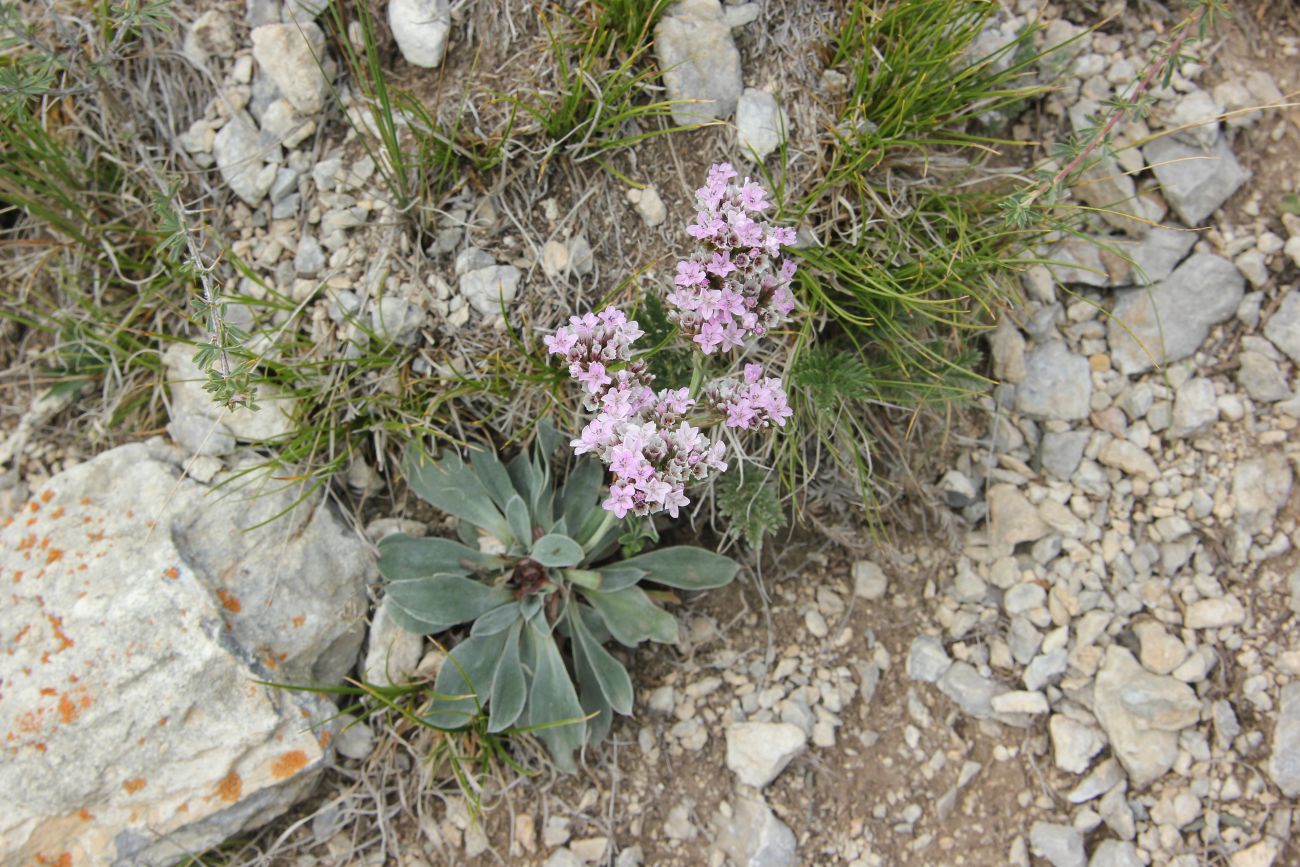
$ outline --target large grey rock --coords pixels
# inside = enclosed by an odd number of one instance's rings
[[[388,7],[389,21],[395,40],[405,60],[413,65],[428,68],[439,67],[444,57],[451,27],[450,11],[447,0],[391,0]]]
[[[755,88],[746,88],[738,102],[736,112],[737,144],[746,156],[755,156],[760,162],[779,148],[785,142],[790,123],[788,116],[771,93]]]
[[[1030,845],[1035,854],[1044,858],[1055,867],[1085,867],[1086,861],[1083,836],[1081,832],[1070,826],[1037,821],[1030,828]]]
[[[1178,753],[1178,731],[1198,721],[1201,703],[1191,688],[1172,677],[1155,675],[1145,670],[1127,649],[1111,644],[1094,683],[1094,713],[1110,741],[1112,752],[1125,768],[1135,789],[1143,788],[1156,780],[1172,767]]]
[[[1088,359],[1070,352],[1062,340],[1050,340],[1028,351],[1024,361],[1024,376],[1015,391],[1016,407],[1021,413],[1041,418],[1067,420],[1085,419],[1089,414],[1092,382]]]
[[[1300,795],[1300,682],[1293,682],[1282,688],[1280,709],[1274,727],[1272,739],[1272,750],[1268,765],[1268,773],[1286,797],[1294,798]]]
[[[216,435],[231,442],[264,443],[282,439],[294,430],[292,416],[297,404],[293,399],[266,385],[259,385],[256,411],[243,408],[228,410],[213,402],[212,395],[203,388],[208,378],[193,362],[194,348],[174,343],[163,355],[171,399],[170,412],[173,420],[184,418],[200,419],[216,429]],[[183,445],[190,445],[178,432],[169,428],[169,433]]]
[[[1289,498],[1293,480],[1291,464],[1282,453],[1270,452],[1263,455],[1241,461],[1235,468],[1232,489],[1236,505],[1237,526],[1248,533],[1271,532],[1276,515]]]
[[[771,783],[792,760],[806,749],[807,736],[801,727],[788,723],[743,722],[730,725],[726,731],[726,763],[742,783],[760,789]]]
[[[274,182],[278,170],[280,150],[278,145],[269,148],[263,147],[256,123],[246,112],[241,111],[234,114],[213,138],[212,153],[223,181],[238,197],[251,207],[256,207],[266,196]]]
[[[717,848],[726,855],[735,867],[795,867],[799,863],[796,847],[796,839],[791,829],[781,821],[761,798],[739,796],[733,804],[732,814],[729,818],[719,814],[715,820]]]
[[[333,715],[333,706],[313,695],[258,686],[253,680],[334,683],[354,664],[363,626],[364,587],[373,559],[317,496],[271,522],[272,515],[291,506],[296,493],[208,488],[181,475],[180,453],[156,441],[120,447],[53,477],[25,508],[34,523],[16,522],[0,532],[0,570],[8,591],[0,613],[0,650],[7,660],[0,728],[11,733],[0,775],[7,806],[0,814],[0,863],[31,863],[67,852],[75,863],[163,865],[279,816],[313,786],[326,760],[325,739],[310,728]]]
[[[503,303],[507,308],[515,299],[521,275],[518,269],[510,265],[494,265],[467,272],[460,278],[459,285],[460,292],[477,312],[485,316],[500,316]]]
[[[1287,290],[1282,302],[1264,326],[1263,333],[1274,345],[1292,359],[1295,363],[1300,364],[1300,294],[1293,286]]]
[[[673,110],[674,121],[679,124],[691,124],[729,117],[736,109],[743,87],[740,57],[720,3],[716,0],[682,0],[671,8],[655,28],[655,47],[668,98],[672,100],[690,100],[694,102],[676,105]]]
[[[308,22],[300,24],[270,24],[255,28],[251,33],[254,57],[262,70],[297,111],[306,116],[314,116],[322,111],[329,85],[323,68],[325,36],[316,24]]]
[[[1190,145],[1166,135],[1154,139],[1143,148],[1143,156],[1152,168],[1168,202],[1185,225],[1197,227],[1226,201],[1246,180],[1247,174],[1239,165],[1229,145],[1220,135],[1208,150]]]
[[[1112,362],[1123,374],[1132,375],[1190,356],[1205,339],[1211,326],[1226,320],[1234,314],[1244,294],[1244,278],[1228,260],[1211,254],[1196,254],[1184,262],[1165,280],[1153,287],[1120,291],[1110,322],[1108,333]]]

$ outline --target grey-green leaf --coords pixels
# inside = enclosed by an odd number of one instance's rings
[[[471,630],[471,635],[492,635],[504,631],[514,624],[523,620],[519,602],[512,602],[491,610],[478,617],[475,621]]]
[[[435,682],[434,690],[438,695],[431,704],[426,719],[435,725],[445,728],[454,728],[466,725],[489,698],[495,671],[510,634],[503,632],[489,636],[472,636],[454,647],[443,665]]]
[[[647,576],[647,571],[633,567],[627,567],[622,561],[606,567],[602,567],[599,572],[602,578],[601,584],[597,589],[603,590],[607,592],[614,592],[634,585]]]
[[[494,452],[486,449],[471,449],[470,460],[476,474],[489,494],[494,504],[501,510],[505,509],[506,503],[513,492],[513,487],[507,469]]]
[[[645,570],[648,580],[671,587],[688,590],[710,589],[723,586],[733,580],[739,569],[739,564],[732,559],[698,547],[686,546],[676,546],[661,549],[637,556],[616,564],[619,569],[634,568]]]
[[[582,594],[599,614],[613,637],[624,645],[634,646],[647,639],[663,643],[675,643],[678,637],[677,622],[671,615],[656,606],[639,587],[633,586],[614,592],[596,591],[583,589]]]
[[[532,539],[531,521],[528,507],[522,496],[516,493],[507,501],[506,514],[510,530],[510,538],[503,539],[512,549],[511,540],[515,541],[526,550]]]
[[[422,498],[437,508],[468,521],[500,538],[507,532],[507,525],[502,515],[493,504],[490,492],[469,466],[465,465],[459,455],[449,451],[439,460],[435,461],[415,448],[408,452],[404,465],[404,472],[408,485]]]
[[[494,608],[512,601],[512,592],[504,587],[493,587],[460,575],[444,574],[425,577],[392,581],[387,586],[386,592],[389,600],[419,621],[440,626],[442,630],[475,619]]]
[[[569,473],[561,492],[559,507],[568,527],[572,528],[576,531],[583,528],[589,515],[599,511],[599,493],[604,477],[604,466],[597,461],[584,458],[578,460]]]
[[[584,553],[581,546],[566,536],[555,534],[548,534],[538,539],[533,545],[530,557],[542,565],[549,568],[561,568],[575,566],[582,560]]]
[[[522,621],[517,621],[509,631],[494,674],[489,705],[489,715],[488,732],[500,732],[514,724],[523,710],[527,694],[525,678],[519,651],[520,632],[524,625]]]
[[[499,559],[450,539],[440,538],[414,538],[401,534],[396,534],[379,541],[380,552],[379,567],[384,577],[390,580],[424,577],[436,574],[464,574],[475,567],[490,567],[500,565]]]
[[[597,643],[586,627],[583,617],[578,612],[578,606],[571,606],[568,620],[574,640],[575,663],[581,658],[581,664],[589,667],[594,675],[602,693],[613,710],[625,715],[630,714],[633,706],[633,688],[628,673],[621,663]]]
[[[535,623],[530,623],[524,634],[532,646],[529,655],[535,663],[528,705],[528,725],[545,742],[556,765],[563,771],[572,772],[577,769],[572,753],[581,747],[586,737],[585,715],[554,639],[549,633],[537,630]]]

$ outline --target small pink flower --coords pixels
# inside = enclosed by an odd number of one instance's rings
[[[634,506],[633,494],[635,489],[631,485],[613,484],[610,489],[610,496],[601,504],[604,509],[614,513],[617,518],[622,519]]]

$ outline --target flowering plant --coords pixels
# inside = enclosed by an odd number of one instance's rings
[[[727,469],[725,442],[705,431],[718,426],[750,430],[784,425],[792,413],[779,378],[765,376],[761,364],[745,364],[739,376],[726,376],[704,383],[705,359],[744,348],[748,339],[761,337],[786,320],[796,305],[789,287],[796,265],[779,253],[796,239],[793,229],[772,226],[761,217],[770,206],[766,189],[749,179],[736,184],[737,173],[728,162],[710,167],[705,186],[696,191],[698,215],[687,231],[700,245],[690,257],[677,263],[673,290],[666,295],[670,319],[697,350],[690,387],[655,391],[646,361],[633,357],[633,344],[645,333],[617,307],[575,317],[544,340],[548,352],[566,362],[570,377],[583,386],[585,409],[597,414],[571,443],[576,455],[595,454],[613,473],[609,495],[601,505],[616,518],[665,512],[674,517],[690,502],[685,487]]]

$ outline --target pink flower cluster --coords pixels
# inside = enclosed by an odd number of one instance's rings
[[[726,426],[747,429],[765,428],[773,424],[783,428],[787,419],[793,414],[779,379],[762,376],[762,366],[757,364],[745,364],[742,380],[728,378],[712,382],[704,391],[701,402],[725,417]]]
[[[549,353],[563,356],[567,361],[571,377],[585,386],[589,395],[599,395],[613,380],[608,369],[610,365],[629,360],[631,344],[644,334],[635,321],[629,321],[622,311],[611,307],[594,314],[570,317],[570,325],[559,328],[553,336],[544,337],[544,341]]]
[[[684,488],[726,468],[724,442],[712,439],[690,421],[694,411],[697,422],[750,430],[783,425],[792,414],[779,379],[763,376],[761,364],[746,364],[741,379],[730,377],[708,384],[696,399],[689,388],[655,390],[646,363],[632,359],[632,344],[645,333],[615,307],[573,318],[544,341],[549,353],[564,359],[571,378],[584,385],[584,406],[597,414],[571,444],[576,454],[593,454],[609,466],[614,476],[603,507],[621,519],[630,513],[642,516],[665,510],[674,518],[690,502]],[[696,192],[701,211],[688,230],[706,249],[677,266],[676,288],[666,297],[674,308],[668,315],[705,355],[741,346],[748,335],[761,335],[786,319],[795,302],[789,288],[795,265],[786,259],[777,263],[780,247],[794,242],[793,230],[774,227],[753,218],[769,207],[766,190],[747,179],[739,186],[729,183],[737,173],[726,163],[711,168],[706,186]]]
[[[674,290],[666,296],[673,309],[668,316],[706,354],[740,348],[748,336],[760,336],[786,320],[796,305],[789,284],[795,272],[795,262],[779,258],[781,248],[795,242],[794,229],[772,226],[758,218],[770,206],[764,188],[747,178],[739,186],[731,182],[738,174],[728,162],[711,167],[705,186],[695,192],[700,212],[688,231],[702,246],[691,258],[678,262]]]

